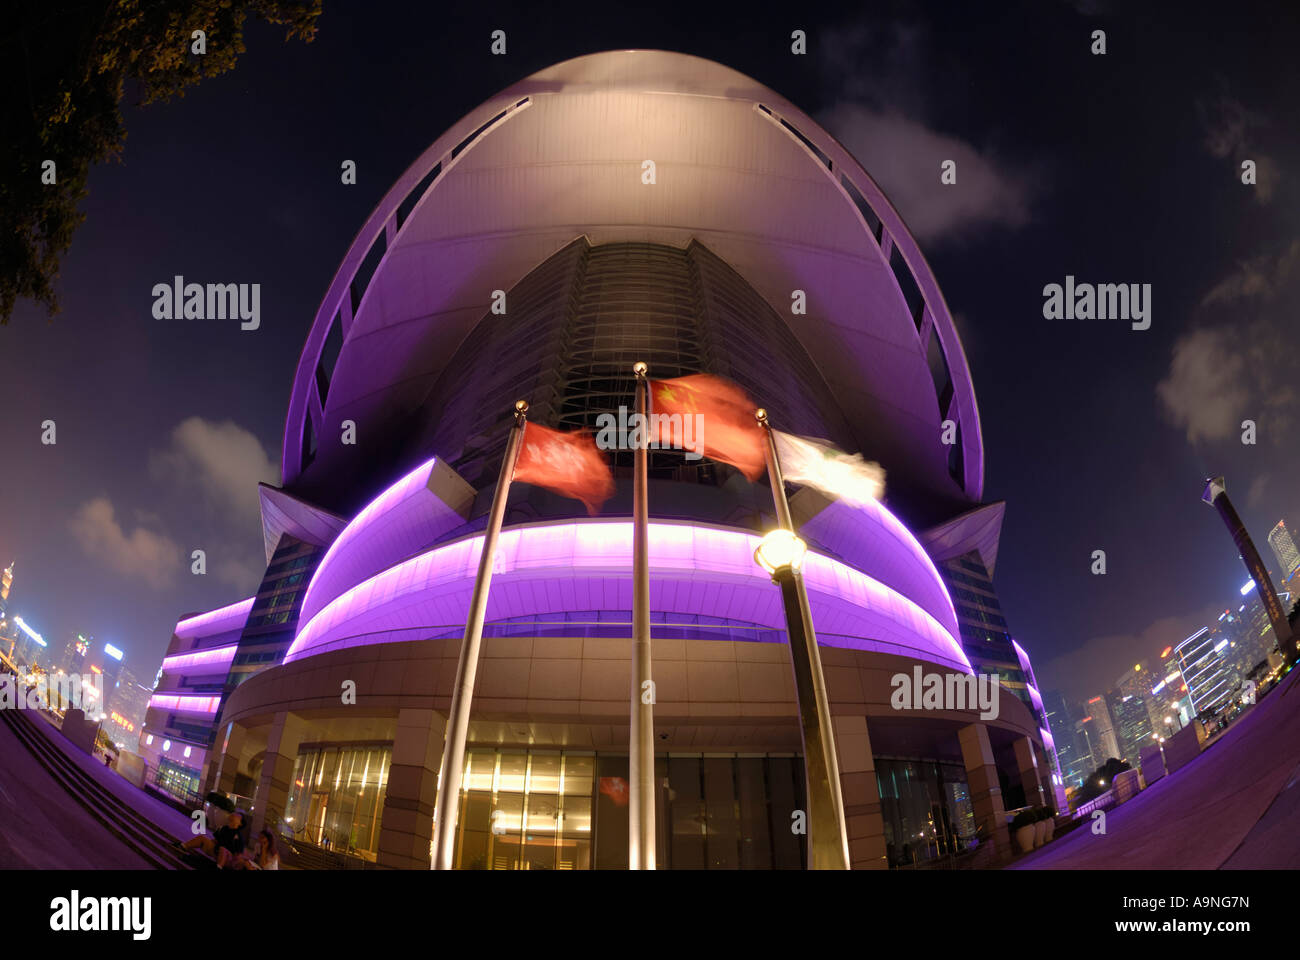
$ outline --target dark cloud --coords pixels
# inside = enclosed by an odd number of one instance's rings
[[[1256,182],[1252,188],[1255,200],[1264,205],[1272,200],[1280,174],[1279,166],[1272,156],[1261,151],[1260,133],[1269,124],[1264,116],[1250,110],[1238,100],[1226,93],[1198,101],[1197,108],[1204,134],[1204,148],[1213,158],[1232,161],[1235,175],[1241,177],[1243,162],[1249,160],[1255,163]]]
[[[1033,190],[1028,178],[1010,171],[991,154],[955,136],[940,133],[909,117],[853,103],[842,103],[820,114],[819,119],[861,163],[883,189],[918,240],[931,245],[966,237],[985,226],[1020,227],[1027,223]],[[944,161],[955,162],[955,184],[942,184],[939,177]]]
[[[118,522],[113,504],[107,497],[97,497],[80,505],[68,524],[70,531],[87,556],[102,563],[114,572],[137,582],[142,582],[155,589],[165,589],[173,584],[181,567],[181,551],[175,542],[163,534],[138,526],[128,534]]]
[[[858,24],[829,33],[823,62],[831,90],[831,105],[818,113],[817,120],[850,151],[885,192],[916,238],[932,246],[968,237],[986,225],[1017,228],[1029,223],[1031,203],[1040,190],[1041,175],[1000,157],[989,145],[977,144],[933,125],[927,103],[928,67],[936,59],[927,30],[915,23],[898,22],[873,28]],[[945,160],[955,162],[955,183],[943,184],[939,176]]]
[[[1203,296],[1201,316],[1208,321],[1175,340],[1167,374],[1155,387],[1161,410],[1175,426],[1184,430],[1189,444],[1214,443],[1239,438],[1244,419],[1256,420],[1259,443],[1283,443],[1300,412],[1295,384],[1300,373],[1293,305],[1300,294],[1300,239],[1276,256],[1262,256],[1241,263]]]
[[[251,529],[257,526],[259,514],[258,482],[279,483],[279,466],[268,455],[260,440],[251,432],[231,421],[214,422],[193,415],[179,423],[172,432],[170,447],[151,456],[150,469],[155,480],[162,483],[193,487],[202,493],[212,508],[222,515],[224,522],[237,529]]]

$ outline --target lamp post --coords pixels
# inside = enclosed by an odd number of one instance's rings
[[[809,869],[849,870],[849,857],[839,772],[825,682],[806,590],[800,571],[808,546],[794,533],[774,441],[765,410],[759,409],[755,414],[764,434],[767,466],[780,528],[767,533],[754,553],[755,560],[781,589],[799,713],[805,765]]]

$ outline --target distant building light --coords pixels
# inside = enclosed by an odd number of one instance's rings
[[[1226,638],[1214,646],[1214,651],[1217,652],[1227,646],[1229,642]]]
[[[14,621],[33,641],[43,647],[47,646],[41,635],[35,631],[19,616],[15,616]]]
[[[170,751],[171,745],[171,741],[168,739],[164,740],[163,747],[163,751],[166,752]]]
[[[110,644],[105,644],[104,650],[105,654],[118,661],[122,661],[124,654],[120,649]]]
[[[1167,646],[1160,655],[1160,658],[1163,659],[1167,657],[1170,652],[1172,652],[1172,646]]]
[[[1256,585],[1253,579],[1246,582],[1240,589],[1241,596],[1244,596],[1257,586]]]

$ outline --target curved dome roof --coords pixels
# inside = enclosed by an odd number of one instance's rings
[[[862,453],[887,467],[893,492],[937,515],[980,498],[984,476],[978,409],[962,347],[935,279],[904,223],[871,178],[832,137],[784,98],[734,70],[701,58],[660,51],[616,51],[581,57],[544,69],[488,100],[443,134],[399,179],[363,226],[323,300],[299,361],[287,416],[282,463],[283,482],[317,495],[358,474],[356,449],[314,439],[338,436],[342,420],[354,420],[360,437],[385,437],[418,407],[467,333],[489,311],[493,290],[508,290],[538,264],[582,234],[593,244],[637,240],[684,246],[695,237],[724,259],[788,321],[846,410]],[[941,443],[941,423],[949,418],[960,426],[958,451]],[[806,314],[791,314],[794,290],[806,291]],[[642,183],[646,160],[655,162],[655,184]]]

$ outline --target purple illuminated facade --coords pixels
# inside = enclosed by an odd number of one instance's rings
[[[1005,792],[1051,804],[1055,758],[1026,652],[1006,635],[1003,711],[988,721],[969,709],[895,710],[890,695],[899,674],[987,672],[983,648],[968,628],[958,563],[996,555],[1002,505],[982,505],[983,457],[974,387],[946,303],[913,238],[865,170],[806,115],[775,93],[718,64],[666,52],[620,51],[560,63],[492,98],[449,130],[402,176],[362,228],[323,300],[299,361],[286,420],[281,488],[261,488],[268,573],[254,598],[178,622],[146,724],[157,764],[178,765],[177,744],[201,786],[248,798],[256,825],[266,823],[380,866],[428,867],[432,809],[451,685],[511,402],[528,398],[534,421],[570,429],[630,399],[630,363],[644,358],[655,377],[714,372],[742,383],[782,428],[829,438],[885,465],[888,502],[851,507],[802,488],[790,505],[810,552],[803,571],[826,670],[855,868],[887,867],[934,857],[1001,858],[1007,849]],[[625,866],[631,560],[630,471],[614,453],[616,491],[601,517],[587,518],[581,505],[520,483],[512,491],[497,557],[471,728],[456,860],[461,867],[563,869]],[[802,796],[798,725],[779,594],[752,558],[761,534],[773,527],[771,492],[724,465],[656,453],[650,469],[650,555],[661,866],[799,868],[805,854],[787,825]],[[792,290],[806,291],[808,311],[791,314]],[[643,159],[656,158],[656,183],[641,182]],[[335,442],[346,420],[355,426],[356,445]],[[956,443],[941,442],[945,420],[958,425]]]
[[[553,617],[577,609],[631,610],[631,523],[626,521],[587,521],[516,527],[502,533],[487,616],[490,621],[518,620],[523,617]],[[482,536],[469,536],[397,563],[339,594],[301,628],[284,662],[333,650],[402,640],[408,621],[419,620],[422,629],[462,630],[482,546]],[[760,633],[783,629],[784,615],[767,575],[752,560],[761,537],[752,533],[686,524],[652,523],[651,528],[651,603],[656,611],[742,621]],[[937,604],[931,613],[903,593],[835,559],[813,553],[805,562],[804,574],[823,645],[923,656],[928,661],[969,674],[971,668],[956,638],[953,612]],[[918,552],[892,557],[896,568],[924,556]]]

